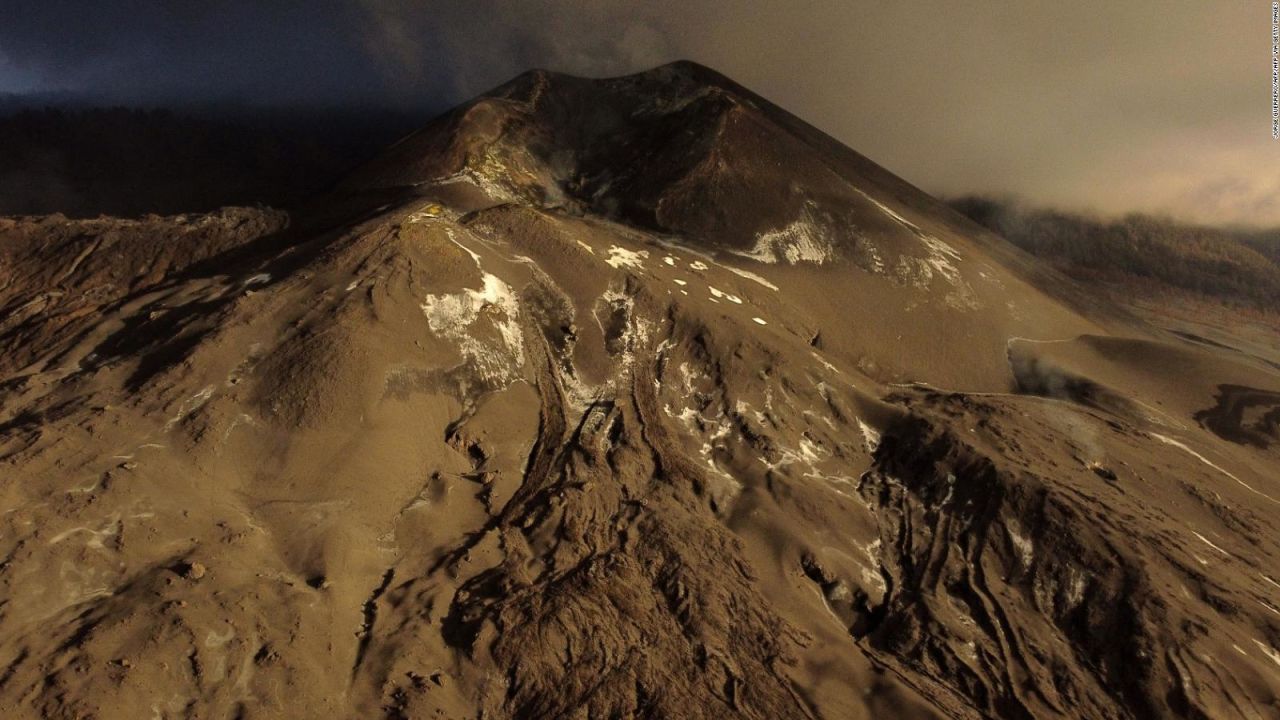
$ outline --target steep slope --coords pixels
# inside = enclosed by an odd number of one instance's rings
[[[1080,296],[1069,282],[981,236],[930,198],[749,92],[699,66],[680,64],[613,81],[530,73],[444,116],[394,147],[292,221],[173,239],[191,245],[161,273],[138,272],[148,240],[124,238],[114,255],[87,241],[42,244],[69,231],[62,221],[10,221],[1,305],[29,308],[6,327],[0,442],[3,509],[0,551],[0,701],[7,717],[1007,717],[1277,717],[1280,676],[1275,421],[1280,375],[1243,355],[1170,338]],[[75,323],[28,300],[54,282],[68,298],[106,276],[136,279],[79,310]],[[44,246],[71,271],[27,277]]]

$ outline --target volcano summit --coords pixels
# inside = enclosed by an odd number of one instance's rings
[[[132,219],[0,218],[0,707],[5,717],[778,718],[1280,718],[1280,360],[1261,351],[1167,333],[1100,299],[785,111],[704,67],[683,63],[603,81],[532,71],[436,119],[302,208]]]

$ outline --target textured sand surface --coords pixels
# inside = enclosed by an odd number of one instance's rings
[[[1095,298],[784,111],[703,68],[682,64],[603,82],[532,72],[432,122],[308,207],[136,220],[0,219],[0,715],[13,718],[348,717],[431,718],[1015,718],[1280,717],[1280,378],[1275,359],[1233,348],[1227,329],[1211,345],[1157,329]]]

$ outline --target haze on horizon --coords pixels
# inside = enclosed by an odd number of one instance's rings
[[[1270,137],[1270,4],[1262,2],[1029,2],[1008,6],[971,2],[941,8],[926,2],[750,2],[731,11],[706,0],[500,2],[489,0],[460,4],[403,0],[322,0],[261,5],[250,0],[220,0],[163,7],[141,0],[105,4],[64,0],[0,0],[0,94],[62,91],[125,104],[363,105],[439,111],[535,66],[592,77],[623,74],[684,57],[711,66],[799,115],[927,191],[942,195],[977,193],[1021,196],[1034,203],[1113,214],[1142,210],[1206,223],[1280,225],[1280,144]]]

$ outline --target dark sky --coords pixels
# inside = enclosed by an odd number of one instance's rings
[[[71,90],[118,103],[372,104],[433,110],[463,100],[533,66],[595,76],[622,74],[683,57],[709,64],[791,110],[906,178],[935,193],[993,192],[1017,194],[1037,202],[1112,213],[1144,209],[1202,221],[1280,224],[1280,143],[1270,138],[1270,3],[1260,0],[1107,0],[988,2],[831,1],[569,0],[443,2],[399,0],[0,0],[0,92]]]

